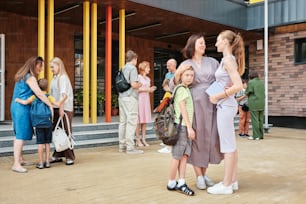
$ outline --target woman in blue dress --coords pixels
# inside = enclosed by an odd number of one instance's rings
[[[43,65],[43,58],[39,57],[32,57],[27,60],[25,64],[19,69],[14,78],[15,82],[14,90],[11,105],[11,114],[13,122],[14,134],[15,132],[14,145],[13,149],[14,151],[14,163],[12,167],[12,171],[19,173],[26,173],[27,169],[21,166],[27,163],[23,158],[22,153],[23,146],[25,140],[31,140],[33,135],[33,129],[31,125],[30,114],[30,105],[23,105],[14,101],[18,98],[25,100],[34,94],[50,107],[51,111],[53,115],[53,109],[51,104],[48,99],[40,89],[37,82],[38,74],[42,71]]]

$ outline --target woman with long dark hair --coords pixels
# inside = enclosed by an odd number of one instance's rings
[[[183,61],[175,73],[174,80],[169,84],[179,84],[181,73],[182,73],[191,66],[194,67],[194,78],[190,89],[194,105],[194,110],[193,129],[195,130],[196,136],[192,143],[191,153],[188,159],[188,163],[192,164],[197,178],[197,188],[203,190],[207,188],[205,187],[214,185],[211,179],[205,175],[209,164],[219,164],[222,160],[224,156],[220,153],[219,144],[219,139],[217,129],[216,112],[216,108],[214,104],[210,103],[209,98],[205,91],[215,80],[215,73],[219,64],[214,58],[204,56],[206,47],[204,35],[200,34],[192,34],[189,38],[183,50],[183,56],[187,60]]]

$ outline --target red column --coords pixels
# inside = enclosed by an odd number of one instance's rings
[[[105,43],[105,92],[105,122],[111,122],[111,99],[112,75],[111,77],[112,71],[112,65],[111,67],[112,61],[112,57],[111,59],[112,53],[112,7],[107,5],[106,10],[106,24]]]

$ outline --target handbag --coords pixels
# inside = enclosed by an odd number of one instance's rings
[[[249,108],[247,104],[243,104],[242,106],[242,110],[245,112],[248,112],[249,110]]]
[[[66,113],[64,113],[64,117],[60,117],[59,118],[56,125],[52,135],[52,139],[55,147],[55,149],[57,152],[61,152],[68,149],[73,149],[75,143],[72,136],[70,129],[70,126],[68,117]],[[67,136],[65,129],[64,130],[64,125],[63,118],[64,118],[66,119],[66,123],[68,127],[68,132],[69,134]],[[62,124],[61,125],[61,126],[58,125]]]

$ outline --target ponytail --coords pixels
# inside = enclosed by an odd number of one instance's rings
[[[233,55],[235,56],[238,66],[238,73],[242,76],[245,70],[245,51],[243,38],[241,37],[240,33],[237,33],[237,34],[230,30],[226,30],[221,33],[222,37],[227,39],[228,40],[230,45],[232,48]]]
[[[236,34],[233,42],[232,49],[234,55],[237,61],[238,67],[238,71],[241,76],[242,76],[245,70],[245,53],[244,42],[239,32],[238,34]]]

